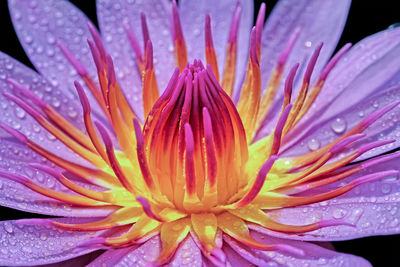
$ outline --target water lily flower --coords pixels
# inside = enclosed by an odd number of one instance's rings
[[[365,259],[323,248],[324,242],[399,233],[399,152],[386,153],[399,146],[399,130],[400,28],[389,29],[369,37],[354,46],[347,44],[331,57],[346,21],[350,1],[279,1],[264,26],[266,5],[262,4],[253,28],[253,1],[180,0],[179,4],[165,0],[97,0],[97,9],[101,35],[80,10],[65,0],[9,0],[9,8],[14,26],[21,43],[38,73],[0,52],[1,121],[0,205],[55,217],[0,222],[0,265],[19,265],[68,264],[82,266],[161,266],[276,266],[371,266]]]

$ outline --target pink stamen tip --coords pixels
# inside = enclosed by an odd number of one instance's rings
[[[116,78],[114,66],[113,61],[110,55],[107,55],[106,58],[107,67],[107,71],[108,85],[111,86],[116,84]]]
[[[143,37],[143,41],[145,48],[150,38],[149,32],[146,19],[146,15],[142,12],[140,13],[141,19],[141,24]]]
[[[302,256],[306,255],[305,254],[305,252],[301,249],[288,245],[284,244],[275,244],[277,245],[273,245],[274,249],[274,250],[279,251],[287,252],[293,255]]]
[[[127,21],[124,21],[123,25],[129,41],[132,48],[133,49],[136,56],[136,58],[140,59],[142,58],[142,54],[141,49],[136,38],[131,29],[129,26]]]
[[[146,49],[146,70],[150,70],[154,68],[153,63],[153,48],[152,43],[149,39],[147,42]]]
[[[377,141],[370,143],[364,145],[359,148],[358,153],[360,155],[366,152],[375,148],[389,144],[394,142],[397,140],[392,139],[390,140],[383,140]]]
[[[256,29],[254,26],[251,32],[250,47],[250,58],[253,63],[258,64],[257,51],[257,42],[256,33]]]
[[[290,104],[290,99],[292,94],[293,84],[294,79],[300,64],[298,63],[296,63],[292,68],[289,73],[286,79],[285,84],[285,86],[284,91],[286,96],[289,97],[289,102]]]
[[[29,182],[29,181],[26,177],[3,170],[0,169],[0,177],[2,177],[10,180],[21,184],[25,184]]]
[[[15,96],[8,93],[3,93],[4,96],[15,103],[24,110],[36,120],[41,121],[39,120],[44,120],[44,117],[40,113],[25,102],[21,99]]]
[[[97,71],[100,72],[104,70],[103,65],[99,51],[94,43],[89,38],[87,41],[95,64],[96,66]]]
[[[73,54],[61,41],[57,39],[56,42],[57,45],[66,58],[78,73],[81,77],[84,76],[85,76],[89,73],[87,71],[81,62],[77,60]]]
[[[356,227],[355,226],[354,224],[349,222],[342,219],[334,219],[330,220],[325,220],[321,221],[318,223],[321,228],[326,227],[337,226],[344,225],[352,227]]]
[[[394,153],[380,157],[371,159],[362,163],[361,162],[361,167],[364,169],[375,165],[383,162],[388,161],[392,159],[400,157],[400,151]]]
[[[189,195],[195,192],[196,184],[195,178],[194,161],[194,139],[192,130],[190,124],[186,123],[185,126],[185,148],[186,152],[185,157],[185,164],[186,184]]]
[[[266,4],[264,3],[262,3],[259,10],[256,22],[256,29],[257,41],[257,45],[260,46],[261,42],[263,27],[264,22],[265,18],[266,8]]]
[[[83,88],[78,81],[74,81],[74,84],[76,88],[81,104],[84,111],[84,113],[89,113],[91,110],[90,104],[88,99],[85,93]]]
[[[96,45],[100,55],[103,60],[106,58],[106,53],[104,47],[102,43],[101,38],[97,30],[92,23],[88,22],[87,25],[95,44]]]
[[[30,163],[29,166],[35,169],[43,171],[52,176],[58,179],[60,179],[63,175],[57,169],[49,167],[49,166],[42,164],[34,163]]]
[[[374,173],[360,177],[352,181],[347,185],[353,187],[354,187],[365,183],[377,180],[390,176],[397,176],[399,173],[399,171],[393,170],[388,170],[390,171],[385,171]]]
[[[151,218],[160,222],[164,222],[164,220],[156,215],[154,213],[151,208],[149,201],[146,198],[139,196],[135,199],[142,205],[143,210],[147,216]]]
[[[237,40],[238,33],[240,20],[242,9],[240,5],[240,2],[237,2],[235,9],[233,14],[232,21],[228,38],[228,42],[231,43],[235,43]]]
[[[277,66],[278,69],[282,69],[285,64],[286,63],[291,52],[300,34],[301,30],[300,26],[299,28],[298,26],[291,35],[288,41],[279,56]]]
[[[287,120],[289,115],[292,108],[292,104],[288,104],[284,109],[277,123],[274,133],[273,145],[272,148],[271,155],[276,155],[278,154],[281,142],[282,132]]]
[[[94,123],[100,134],[102,138],[107,151],[106,151],[109,157],[110,157],[110,154],[114,155],[114,149],[113,144],[111,138],[109,134],[105,128],[100,122],[96,121]]]
[[[46,102],[41,99],[34,93],[32,91],[25,87],[15,80],[10,78],[7,78],[6,81],[7,83],[11,84],[14,88],[15,89],[26,98],[30,100],[42,109],[46,108],[47,106]]]
[[[14,222],[17,225],[38,225],[50,227],[48,226],[54,226],[52,221],[47,219],[21,219]]]
[[[337,143],[331,147],[329,151],[334,154],[339,152],[343,149],[350,144],[363,138],[366,137],[366,134],[354,134],[354,135],[347,137]]]
[[[217,166],[216,153],[213,138],[213,134],[211,118],[207,108],[203,107],[202,111],[203,115],[203,125],[205,142],[207,159],[207,173],[210,180],[210,185],[214,185],[216,181]]]
[[[172,35],[175,41],[176,40],[182,40],[184,39],[183,36],[180,18],[179,15],[179,11],[175,0],[172,3],[172,25],[173,23],[172,31]]]
[[[267,175],[270,170],[278,157],[276,155],[272,155],[267,161],[260,169],[255,181],[252,187],[248,193],[239,201],[236,203],[236,207],[242,207],[252,202],[256,197],[260,191],[264,184]]]
[[[316,48],[313,53],[310,60],[305,73],[304,76],[304,80],[303,78],[304,83],[305,83],[309,84],[311,77],[313,71],[317,60],[323,45],[323,43],[320,43]]]
[[[140,168],[144,179],[148,187],[151,188],[153,187],[153,182],[152,178],[148,164],[145,152],[144,141],[141,129],[139,122],[135,117],[133,120],[136,139],[137,145],[136,143],[137,156],[139,163]]]
[[[14,137],[22,143],[25,144],[27,144],[29,141],[27,137],[18,131],[14,129],[8,125],[1,121],[0,122],[0,128],[1,128],[9,134]]]
[[[211,28],[211,19],[209,14],[206,15],[205,24],[205,41],[206,47],[213,47],[213,42]]]
[[[339,61],[347,52],[351,47],[352,45],[353,44],[349,43],[345,45],[332,57],[332,58],[324,68],[321,73],[319,80],[326,80],[327,77],[331,71],[336,65]]]
[[[365,128],[369,127],[370,125],[380,118],[385,114],[392,110],[393,108],[397,107],[400,103],[400,101],[397,101],[387,105],[380,109],[370,114],[363,120],[361,124]]]

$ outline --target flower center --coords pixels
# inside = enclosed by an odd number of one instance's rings
[[[195,60],[192,66],[188,64],[179,76],[174,75],[163,95],[159,98],[150,112],[145,124],[143,132],[147,159],[153,178],[159,183],[161,192],[179,209],[193,210],[193,204],[196,203],[196,209],[208,209],[218,204],[225,204],[241,188],[247,183],[244,167],[248,157],[246,138],[244,129],[238,113],[229,96],[222,90],[210,68],[205,69],[200,61]],[[193,203],[188,207],[184,208],[187,203]]]

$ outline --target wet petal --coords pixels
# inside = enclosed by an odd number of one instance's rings
[[[135,61],[135,55],[124,29],[124,22],[127,22],[135,36],[142,44],[141,20],[140,13],[142,12],[146,15],[150,38],[152,42],[154,50],[154,63],[156,71],[157,81],[161,92],[164,90],[171,75],[175,67],[175,59],[174,59],[170,20],[170,6],[168,2],[164,0],[138,1],[120,0],[116,1],[104,0],[97,0],[97,7],[99,24],[106,49],[109,51],[114,61],[117,72],[118,78],[127,96],[136,112],[142,115],[142,88],[141,77],[138,72]],[[143,52],[144,50],[143,45],[141,45]]]
[[[57,1],[33,1],[28,4],[24,1],[18,0],[9,0],[9,8],[14,27],[21,44],[35,67],[53,85],[60,88],[68,97],[76,96],[75,91],[73,89],[73,80],[80,80],[79,76],[68,61],[63,55],[57,45],[57,40],[61,41],[66,46],[70,49],[75,57],[80,60],[90,74],[96,73],[91,54],[86,40],[90,36],[87,24],[89,20],[81,11],[68,1],[63,0]]]
[[[288,59],[283,77],[286,77],[291,67],[297,63],[301,63],[300,67],[301,73],[304,73],[306,64],[314,49],[320,42],[324,42],[324,46],[319,57],[311,80],[315,80],[334,50],[340,37],[345,24],[350,4],[350,0],[332,1],[320,1],[316,0],[308,1],[298,1],[294,2],[285,0],[278,3],[268,18],[263,32],[262,41],[261,71],[262,75],[263,89],[266,87],[268,80],[277,61],[280,53],[288,41],[291,35],[297,27],[301,28],[300,35]],[[274,114],[280,111],[283,94],[283,82],[277,92],[276,101],[271,110]],[[268,116],[269,119],[264,126],[265,132],[270,132],[275,122],[271,120],[272,116]],[[299,89],[299,85],[293,89],[293,94],[296,95]]]
[[[93,233],[86,233],[84,232],[74,233],[63,231],[50,227],[37,224],[33,225],[22,224],[17,221],[4,221],[0,223],[1,248],[0,259],[0,264],[8,266],[11,265],[35,265],[48,264],[62,261],[83,255],[96,249],[90,248],[76,248],[80,243],[101,234],[101,232]],[[56,219],[64,222],[86,222],[88,219],[79,219]]]
[[[0,205],[24,211],[55,216],[80,217],[107,216],[115,208],[98,208],[80,207],[57,201],[39,194],[20,184],[2,177],[0,177]],[[72,192],[63,186],[53,177],[27,166],[30,163],[43,163],[43,158],[38,156],[27,148],[12,141],[6,140],[0,140],[0,170],[17,173],[28,178],[37,184],[44,187],[66,193]],[[78,181],[77,183],[93,190],[99,190],[99,188]]]
[[[232,14],[237,2],[239,2],[242,9],[240,20],[238,38],[238,56],[236,82],[236,88],[243,79],[247,60],[251,29],[253,22],[253,2],[244,0],[238,1],[230,0],[218,1],[216,2],[211,0],[195,1],[185,0],[179,2],[180,12],[184,34],[188,49],[189,63],[194,59],[200,59],[204,61],[204,26],[206,14],[210,14],[211,18],[212,32],[214,44],[220,71],[222,73],[225,60],[225,51],[227,43]]]
[[[327,241],[353,239],[368,236],[395,234],[400,233],[400,199],[398,195],[400,188],[400,182],[397,177],[393,176],[381,180],[364,184],[341,196],[331,200],[309,205],[289,208],[268,212],[271,216],[276,216],[277,220],[283,223],[291,225],[299,225],[311,223],[322,220],[330,220],[334,219],[341,220],[354,224],[356,227],[344,226],[333,226],[324,228],[298,236],[274,233],[276,236],[294,239],[317,241]],[[318,190],[327,191],[369,173],[385,170],[397,170],[400,163],[399,157],[373,166],[365,165],[364,170],[339,182],[324,187]]]
[[[304,251],[305,256],[297,256],[290,254],[275,251],[273,252],[267,252],[259,251],[241,245],[229,237],[226,240],[233,250],[248,261],[258,266],[266,266],[269,264],[277,264],[287,266],[343,266],[361,266],[372,266],[369,262],[362,258],[352,255],[340,253],[320,247],[310,243],[282,239],[268,236],[258,232],[251,232],[252,237],[261,242],[267,244],[281,244],[293,246]]]
[[[293,138],[287,148],[295,143],[293,147],[289,147],[288,154],[297,154],[306,152],[306,146],[301,147],[300,143],[307,143],[312,139],[316,139],[322,145],[350,129],[372,112],[398,100],[398,83],[400,79],[400,63],[397,59],[400,54],[400,29],[394,29],[378,33],[363,40],[351,49],[332,71],[325,84],[317,101],[304,122],[300,123],[288,138]],[[399,131],[396,122],[400,108],[395,108],[368,128],[366,132],[371,137],[365,141],[396,138]],[[367,153],[364,158],[371,157],[399,146],[398,140],[395,144]]]
[[[9,125],[24,134],[33,141],[40,143],[44,147],[56,153],[63,153],[66,158],[71,158],[72,154],[67,151],[63,148],[64,152],[60,152],[61,147],[59,143],[53,136],[49,134],[32,118],[23,110],[14,104],[8,99],[4,97],[3,93],[7,93],[14,94],[26,99],[27,97],[17,93],[18,91],[7,81],[12,80],[31,90],[36,95],[59,113],[64,116],[67,120],[80,129],[83,129],[83,125],[79,103],[73,100],[66,91],[61,91],[60,88],[52,85],[39,75],[24,65],[12,58],[0,52],[0,101],[2,117],[1,121]],[[3,130],[0,130],[0,136],[9,136],[4,134]]]
[[[108,266],[130,266],[133,264],[136,266],[147,266],[157,258],[160,252],[160,240],[158,235],[140,245],[133,245],[131,247],[107,251],[87,266],[90,267],[98,266],[105,264]],[[185,265],[196,266],[202,266],[201,253],[193,240],[189,237],[183,241],[171,260],[166,266],[181,266]]]
[[[232,249],[229,245],[225,244],[224,243],[223,250],[227,258],[227,262],[231,265],[229,266],[251,266],[252,264],[252,263],[248,261]],[[212,266],[214,265],[209,265]]]

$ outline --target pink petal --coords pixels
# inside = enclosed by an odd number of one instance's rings
[[[396,234],[400,232],[400,199],[398,195],[400,188],[400,182],[397,177],[388,177],[382,180],[367,183],[359,186],[347,193],[334,199],[314,204],[267,212],[276,217],[278,221],[291,225],[302,225],[311,223],[322,220],[330,220],[334,219],[341,220],[354,224],[355,227],[346,226],[342,225],[323,228],[315,231],[300,235],[289,235],[278,233],[270,233],[271,235],[293,239],[317,241],[328,241],[352,239],[367,236]],[[366,166],[363,171],[334,184],[324,187],[319,191],[328,191],[363,175],[384,170],[398,170],[400,162],[399,157],[370,167]]]
[[[160,241],[159,236],[155,236],[141,245],[134,246],[115,250],[110,250],[104,253],[88,265],[88,267],[103,266],[101,265],[112,266],[146,266],[157,258],[160,252]],[[202,259],[201,252],[192,239],[189,236],[180,246],[169,263],[164,266],[202,266]]]
[[[202,265],[202,255],[200,250],[195,243],[191,237],[189,236],[181,243],[174,256],[171,260],[169,264],[165,265],[171,267],[186,266],[201,267]]]
[[[80,80],[78,75],[71,65],[61,52],[56,43],[57,39],[67,46],[86,68],[89,74],[96,74],[95,69],[87,42],[87,38],[90,36],[87,24],[89,20],[81,11],[68,1],[63,0],[57,1],[41,1],[9,0],[9,8],[16,33],[26,53],[37,70],[53,85],[61,89],[69,97],[73,96],[77,97],[73,88],[73,80]]]
[[[234,266],[252,266],[252,263],[248,261],[232,249],[229,245],[225,244],[224,243],[223,250],[227,258],[227,262],[233,267]],[[208,265],[211,267],[213,267],[213,265]]]
[[[58,262],[77,257],[88,253],[96,249],[82,248],[77,248],[79,244],[89,239],[100,235],[102,232],[93,233],[81,232],[76,232],[72,233],[67,231],[63,231],[55,228],[38,224],[32,225],[23,224],[16,221],[2,221],[0,224],[0,230],[2,238],[0,241],[1,245],[0,261],[0,265],[13,266],[17,265],[20,266],[47,264]],[[86,219],[56,219],[67,223],[77,222],[75,223],[83,223],[89,221]]]
[[[268,18],[263,32],[262,41],[261,72],[262,74],[263,90],[267,84],[272,71],[276,64],[280,53],[288,41],[291,35],[297,27],[301,28],[300,35],[291,53],[286,65],[283,77],[286,77],[291,67],[297,63],[301,63],[300,67],[301,73],[304,73],[306,64],[314,49],[320,42],[324,42],[324,44],[313,73],[311,81],[315,80],[334,50],[340,37],[345,24],[350,4],[350,0],[332,1],[320,1],[316,0],[308,1],[293,1],[283,0],[276,5]],[[282,85],[277,93],[275,105],[272,110],[279,113],[284,90]],[[278,114],[274,114],[274,116],[268,116],[263,133],[270,132],[275,122],[272,118]],[[296,86],[293,91],[294,96],[298,91],[300,86]]]
[[[140,12],[146,14],[150,37],[154,48],[154,62],[160,93],[164,90],[171,75],[175,67],[175,60],[173,52],[173,47],[170,23],[170,4],[165,0],[134,1],[124,0],[111,1],[107,0],[98,0],[97,5],[98,19],[105,46],[113,58],[118,74],[118,78],[135,111],[142,115],[142,90],[141,77],[137,71],[134,51],[131,47],[124,29],[124,22],[128,23],[135,36],[141,45],[143,52]]]
[[[308,152],[306,146],[301,147],[300,143],[305,143],[314,138],[323,144],[342,134],[332,131],[336,119],[344,119],[347,131],[370,113],[398,100],[399,89],[397,84],[400,80],[400,63],[397,59],[400,54],[400,28],[381,32],[367,38],[355,45],[333,70],[318,98],[315,106],[307,117],[308,119],[301,123],[292,134],[288,136],[291,140],[289,146],[288,154],[297,154]],[[370,137],[367,141],[396,138],[399,130],[396,124],[399,108],[395,108],[385,116],[370,126],[366,132]],[[395,144],[367,153],[363,158],[374,156],[399,146],[399,140]]]
[[[2,177],[0,177],[0,205],[24,211],[55,216],[79,217],[107,216],[113,209],[104,207],[94,208],[73,206],[41,195],[22,185]],[[36,155],[27,148],[12,141],[4,140],[0,140],[0,149],[3,153],[0,153],[0,169],[17,173],[26,177],[33,181],[37,184],[51,189],[67,193],[71,192],[63,186],[59,184],[55,178],[44,173],[27,166],[28,163],[42,163],[42,158]],[[99,188],[87,184],[79,183],[94,190],[99,190]]]
[[[118,265],[122,259],[132,252],[137,249],[137,248],[138,247],[133,245],[125,248],[115,249],[110,249],[106,251],[101,255],[88,264],[87,267],[104,266],[118,266]]]
[[[69,152],[62,146],[51,136],[35,121],[24,111],[9,100],[4,97],[2,93],[7,93],[19,95],[22,99],[27,99],[16,92],[19,92],[6,80],[11,79],[28,88],[40,98],[51,106],[73,124],[77,126],[79,129],[83,129],[83,125],[81,117],[81,110],[79,104],[70,97],[68,92],[62,91],[58,88],[52,85],[39,75],[24,65],[12,58],[0,52],[0,70],[1,74],[0,83],[0,102],[2,109],[2,121],[10,126],[26,135],[31,140],[39,143],[45,148],[58,154],[62,153],[68,159],[77,158]],[[0,136],[10,136],[0,129]]]
[[[360,267],[363,266],[368,267],[372,265],[369,262],[362,258],[352,255],[340,253],[320,247],[310,243],[298,241],[281,239],[259,233],[255,231],[251,233],[253,238],[254,238],[260,242],[267,244],[282,244],[292,246],[302,250],[306,254],[303,256],[297,256],[292,254],[284,253],[278,251],[270,252],[265,252],[247,247],[239,244],[239,243],[228,237],[225,239],[227,243],[235,252],[248,261],[258,266],[268,266],[277,264],[287,266],[347,266],[356,266]]]
[[[211,18],[212,32],[219,68],[222,76],[225,60],[225,54],[232,15],[237,2],[239,2],[242,9],[240,20],[238,38],[238,50],[236,84],[236,88],[242,80],[244,76],[247,60],[249,45],[251,28],[253,23],[253,1],[242,0],[238,1],[227,0],[219,1],[206,0],[196,1],[185,0],[179,2],[180,13],[184,35],[188,49],[189,60],[198,59],[205,60],[204,47],[204,26],[206,14],[210,14]]]

